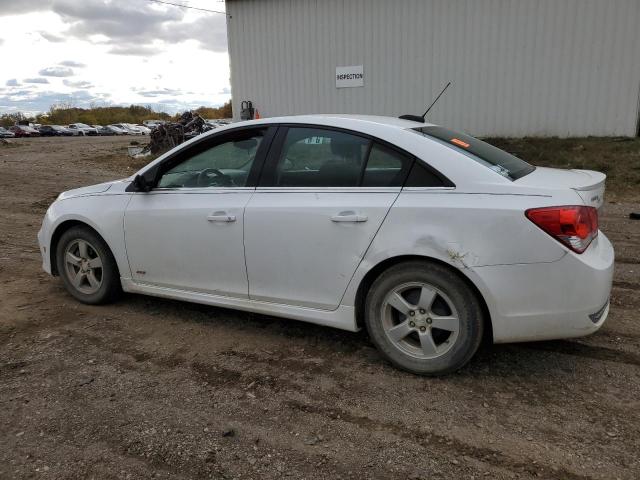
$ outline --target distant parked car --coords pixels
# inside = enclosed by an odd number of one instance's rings
[[[15,137],[37,137],[41,134],[35,129],[31,127],[23,125],[16,125],[9,128],[15,135]]]
[[[151,128],[148,127],[143,125],[137,124],[136,125],[132,125],[132,127],[136,128],[141,131],[145,135],[149,135],[151,132]]]
[[[138,134],[143,135],[145,134],[145,130],[144,129],[142,129],[146,127],[141,128],[137,125],[129,123],[128,123],[123,124],[131,130],[131,131],[138,132],[133,134]]]
[[[104,128],[106,128],[113,132],[114,135],[127,135],[127,131],[121,128],[116,125],[108,125]]]
[[[8,130],[3,127],[0,127],[0,138],[11,138],[15,137],[15,134],[12,132]]]
[[[144,120],[143,123],[143,125],[150,129],[156,128],[156,127],[165,123],[167,123],[165,121],[161,120]]]
[[[223,119],[205,119],[205,122],[216,127],[227,125],[231,123],[229,120]]]
[[[96,129],[98,131],[98,135],[103,136],[111,136],[115,135],[115,132],[114,132],[110,129],[104,126],[100,125],[92,125],[92,127]]]
[[[129,135],[143,135],[142,131],[136,128],[133,128],[133,125],[125,123],[120,123],[118,124],[113,124],[117,127],[123,130]]]
[[[16,125],[21,126],[27,126],[35,129],[38,130],[41,125],[42,124],[34,123],[30,122],[26,120],[21,120],[17,122]]]
[[[73,132],[69,129],[58,125],[43,125],[38,130],[41,136],[72,136]]]
[[[97,136],[98,134],[97,129],[83,123],[73,123],[68,126],[68,128],[74,131],[79,132],[75,135],[86,135]]]

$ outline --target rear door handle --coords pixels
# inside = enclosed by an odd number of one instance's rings
[[[225,212],[214,212],[214,213],[206,217],[209,222],[223,222],[227,223],[236,221],[236,216],[234,215],[230,215]]]
[[[342,212],[338,214],[330,217],[331,221],[336,222],[351,222],[355,223],[366,222],[368,219],[368,217],[364,215],[358,214],[352,211]]]

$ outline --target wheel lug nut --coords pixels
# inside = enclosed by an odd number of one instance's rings
[[[413,316],[411,317],[415,316],[415,311],[410,311],[409,314],[409,316]]]
[[[409,325],[411,326],[409,327],[415,327],[415,322],[411,321]]]
[[[420,314],[424,314],[426,313],[424,309],[420,309],[419,312]]]
[[[432,323],[432,319],[431,318],[427,318],[426,321],[429,325],[430,324]]]
[[[422,326],[421,328],[420,326],[420,331],[423,332],[425,332],[426,331],[426,327]]]

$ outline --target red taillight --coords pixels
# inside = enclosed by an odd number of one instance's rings
[[[591,242],[598,235],[598,214],[596,208],[585,206],[560,206],[558,207],[552,207],[536,208],[527,210],[525,214],[531,221],[547,233],[575,252],[580,253],[584,252]]]

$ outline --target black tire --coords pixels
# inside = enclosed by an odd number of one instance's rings
[[[475,293],[458,274],[446,266],[426,261],[411,261],[394,265],[380,275],[370,288],[365,301],[365,322],[370,338],[382,355],[395,366],[415,374],[424,375],[442,375],[458,370],[468,362],[477,351],[482,339],[484,322],[483,311]],[[420,333],[414,330],[400,341],[392,341],[388,329],[418,317],[410,317],[394,311],[386,300],[397,289],[413,283],[426,284],[435,288],[436,294],[434,305],[438,302],[438,308],[445,308],[451,303],[455,309],[458,325],[454,341],[449,344],[454,334],[431,328],[432,320],[427,313],[419,318],[422,324],[427,326],[430,339],[443,334],[447,339],[436,348],[443,348],[443,354],[434,353],[435,358],[417,358],[407,351],[415,341],[416,349],[420,349],[421,341]],[[417,315],[416,310],[408,314]],[[390,328],[389,322],[396,322]],[[407,292],[412,288],[420,288],[409,286]]]
[[[56,260],[57,270],[67,291],[79,301],[86,304],[103,304],[113,302],[121,293],[120,275],[114,258],[109,248],[102,238],[93,230],[88,227],[76,226],[64,232],[58,242],[56,249]],[[97,256],[101,260],[100,275],[100,284],[95,292],[86,293],[73,284],[66,261],[67,248],[80,241],[85,242],[90,246],[91,255]]]

